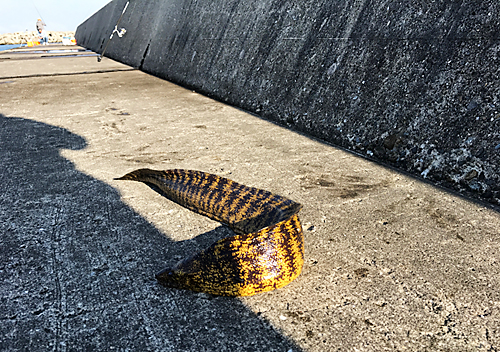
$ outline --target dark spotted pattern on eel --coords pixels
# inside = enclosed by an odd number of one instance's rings
[[[300,275],[304,260],[304,242],[302,228],[298,215],[301,205],[286,198],[263,190],[243,185],[229,179],[199,171],[187,170],[174,170],[158,171],[147,169],[139,169],[117,179],[139,181],[147,184],[169,199],[193,211],[225,224],[234,231],[237,235],[219,240],[208,248],[181,261],[173,267],[163,270],[156,275],[157,280],[165,286],[181,289],[185,289],[217,295],[234,296],[248,296],[280,288],[288,284]]]

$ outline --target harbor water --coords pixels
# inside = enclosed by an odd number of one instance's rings
[[[6,45],[0,45],[0,51],[8,50],[16,48],[23,46],[23,44],[8,44]]]

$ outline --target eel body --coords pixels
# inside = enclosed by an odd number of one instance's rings
[[[208,248],[181,261],[171,268],[166,269],[156,274],[157,280],[164,286],[226,296],[248,296],[280,288],[290,283],[300,274],[303,265],[304,243],[302,228],[298,215],[301,205],[291,200],[264,190],[246,186],[219,176],[199,171],[178,169],[162,171],[140,169],[125,175],[117,180],[131,180],[145,183],[169,199],[193,211],[225,224],[235,232],[234,236],[219,240]]]

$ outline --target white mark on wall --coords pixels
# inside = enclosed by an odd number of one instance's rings
[[[339,65],[338,62],[336,62],[332,64],[329,68],[327,72],[328,75],[330,76],[334,74],[337,69]],[[339,61],[340,56],[339,58],[338,56],[337,61]]]

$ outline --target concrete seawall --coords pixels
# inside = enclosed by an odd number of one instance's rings
[[[500,205],[500,5],[496,0],[488,1],[453,2],[371,1],[332,2],[327,0],[300,2],[263,0],[208,2],[203,3],[195,0],[131,2],[119,26],[128,29],[124,38],[114,37],[106,51],[107,56],[310,135],[430,180],[438,184]],[[127,1],[115,0],[79,26],[76,33],[77,43],[100,53]]]

